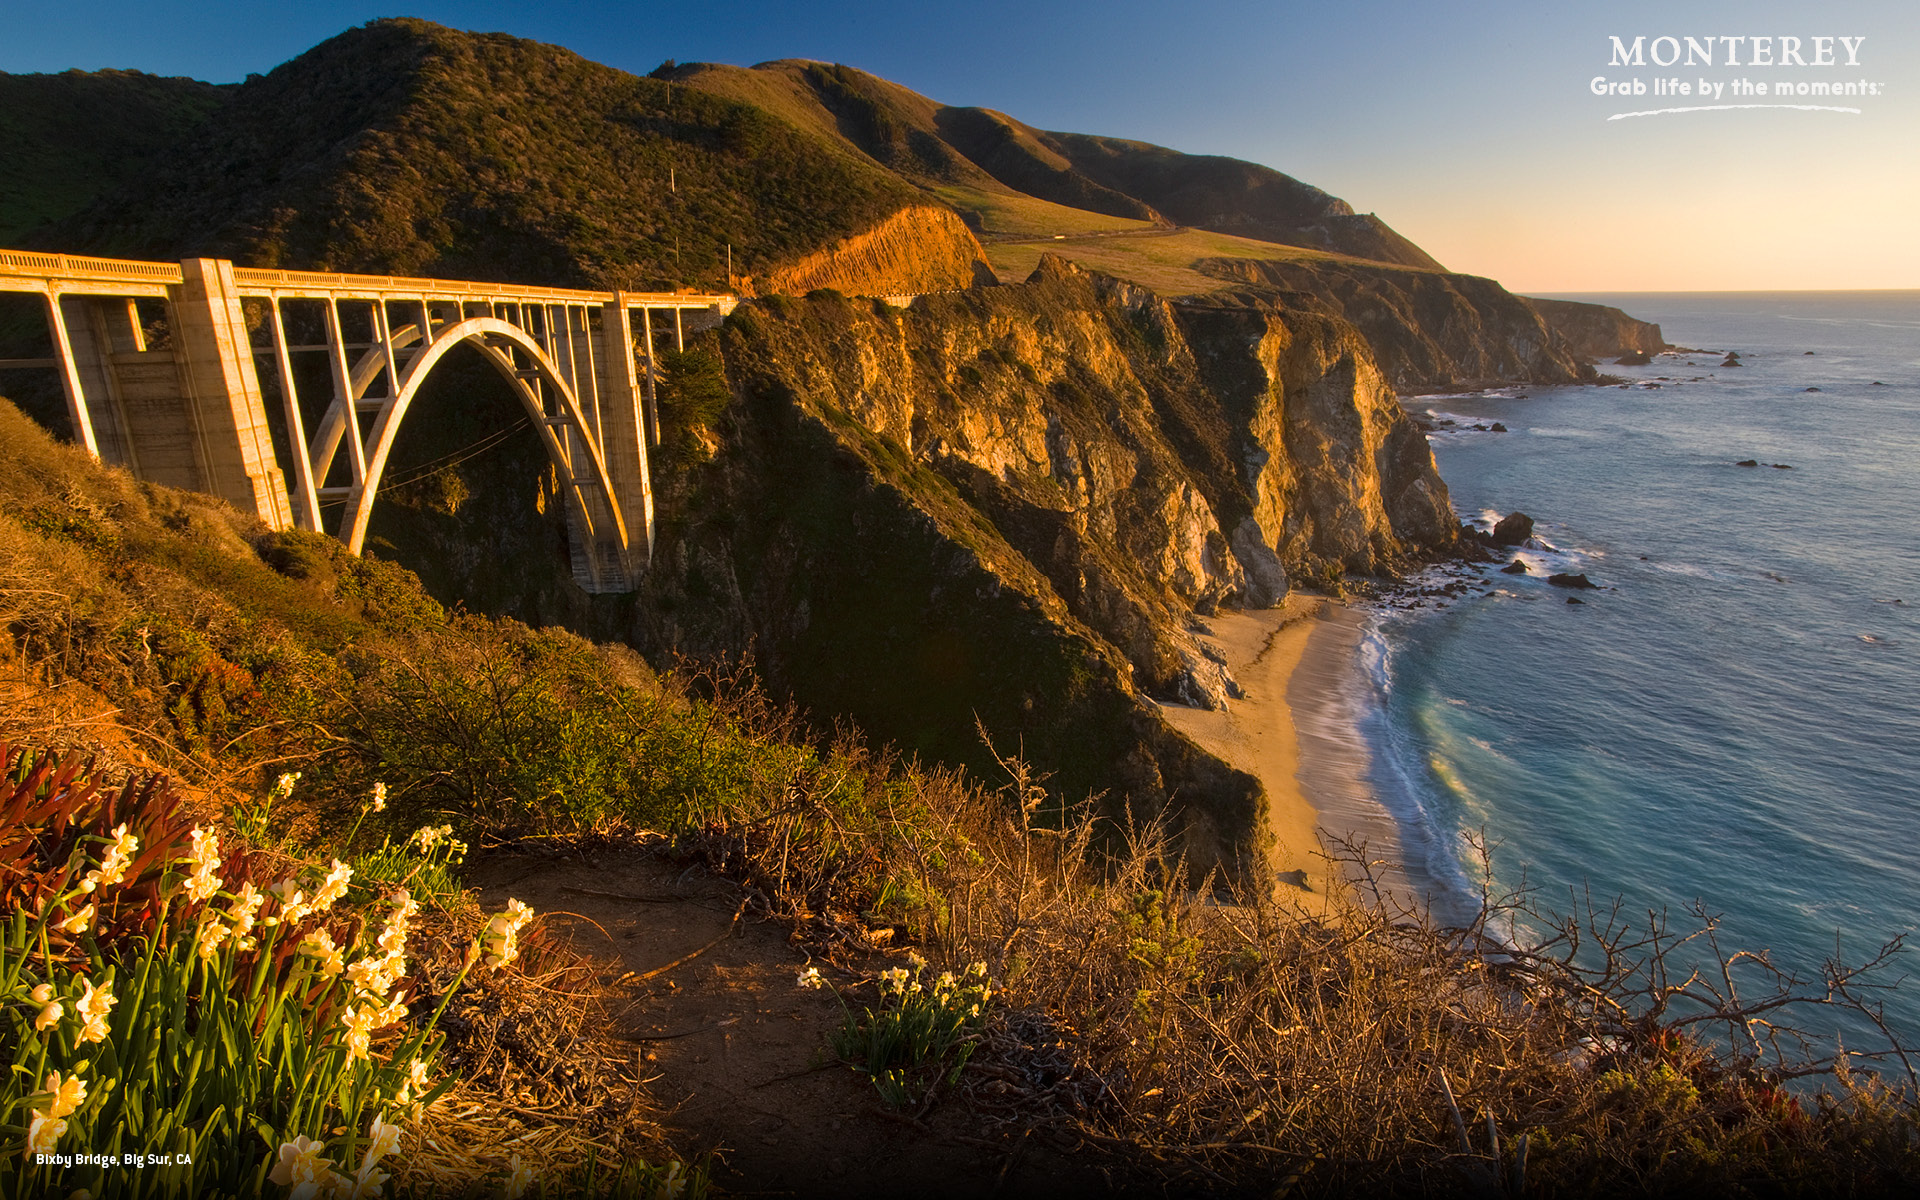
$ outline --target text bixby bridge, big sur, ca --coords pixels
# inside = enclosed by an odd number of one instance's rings
[[[473,345],[512,386],[546,447],[566,497],[574,579],[589,593],[632,591],[648,564],[654,532],[647,449],[660,439],[655,401],[655,321],[671,319],[675,347],[683,348],[686,331],[718,323],[738,302],[731,294],[601,292],[478,282],[239,268],[227,260],[191,259],[175,264],[0,250],[0,291],[43,295],[55,357],[42,360],[0,360],[0,367],[55,369],[62,378],[75,440],[97,457],[151,481],[222,496],[279,530],[293,526],[331,533],[359,553],[399,428],[432,368],[455,346]],[[263,372],[279,395],[278,421],[270,420],[260,381]]]

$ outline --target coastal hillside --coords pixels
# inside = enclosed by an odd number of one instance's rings
[[[164,162],[172,146],[220,110],[236,89],[183,78],[164,78],[130,70],[76,71],[40,75],[0,74],[0,246],[14,247],[32,230],[75,214],[105,194],[145,176]]]
[[[1639,324],[1556,304],[1531,331],[1515,328],[1512,298],[1487,281],[1394,285],[1449,293],[1446,303],[1351,304],[1354,277],[1389,271],[1454,278],[1411,242],[1335,197],[1264,166],[1121,139],[1042,131],[992,110],[950,107],[851,67],[787,59],[751,68],[668,62],[646,79],[592,63],[556,46],[391,19],[351,30],[245,84],[221,88],[124,72],[4,77],[15,138],[0,145],[0,215],[27,247],[163,259],[206,253],[266,265],[637,288],[695,286],[758,295],[832,287],[855,294],[930,292],[1025,279],[1045,249],[1169,295],[1227,293],[1237,302],[1282,307],[1310,294],[1325,311],[1368,314],[1361,325],[1398,388],[1445,388],[1498,378],[1549,384],[1582,378],[1581,360],[1633,352],[1659,340]],[[1222,273],[1207,265],[1217,257],[1286,265],[1267,270]]]
[[[1163,226],[1174,224],[1439,271],[1441,265],[1371,214],[1359,216],[1345,202],[1270,168],[1232,158],[1191,155],[1141,142],[1039,130],[994,110],[943,105],[906,88],[847,66],[784,59],[745,69],[717,64],[687,64],[665,69],[660,74],[702,90],[757,104],[844,143],[919,185],[943,191],[975,227],[991,234],[1014,232],[995,228],[995,196],[1012,192],[1067,208]]]
[[[1280,175],[1123,142],[1049,135],[981,110],[955,110],[850,68],[784,61],[755,69],[665,66],[643,79],[538,43],[393,19],[353,29],[225,95],[145,178],[101,182],[101,200],[34,233],[40,246],[161,257],[213,252],[260,264],[623,287],[726,286],[762,298],[664,366],[659,545],[645,588],[633,598],[587,598],[565,578],[556,488],[531,436],[484,367],[449,358],[399,441],[369,548],[416,570],[439,601],[628,642],[662,664],[677,654],[742,659],[822,723],[851,718],[870,736],[945,762],[990,766],[974,724],[1020,743],[1074,801],[1099,794],[1112,811],[1168,814],[1197,862],[1235,863],[1262,840],[1260,785],[1200,751],[1158,717],[1160,702],[1221,707],[1238,687],[1193,626],[1218,607],[1275,605],[1298,579],[1335,589],[1346,574],[1390,575],[1449,551],[1456,536],[1445,488],[1393,389],[1474,380],[1572,381],[1583,366],[1524,300],[1428,263],[1374,262],[1334,250],[1172,227],[1158,207],[1113,189],[1138,185],[1181,213],[1222,212],[1216,192],[1246,190],[1239,226],[1277,237],[1280,219],[1345,230],[1344,204]],[[1040,240],[1063,251],[1013,281],[985,256],[1035,248],[991,233],[969,198],[1023,221],[1133,222],[1112,236]],[[1177,248],[1174,270],[1209,290],[1136,286],[1125,269],[1089,271],[1068,258],[1119,244]],[[1205,249],[1226,242],[1252,256],[1219,269]],[[928,292],[904,308],[861,297]],[[22,396],[56,424],[57,400]]]
[[[104,198],[83,214],[42,228],[29,239],[36,246],[159,259],[209,253],[259,265],[636,288],[692,284],[725,289],[729,252],[735,275],[752,277],[828,249],[924,202],[918,191],[880,167],[755,107],[597,65],[560,48],[500,35],[469,34],[409,19],[351,29],[233,91],[231,99],[179,142],[153,172]],[[969,286],[978,253],[965,229],[929,221],[918,231],[927,254],[908,271],[860,279],[868,287],[907,291]]]
[[[310,534],[273,534],[223,503],[104,468],[0,405],[0,802],[9,814],[0,938],[16,973],[0,1099],[23,1113],[0,1165],[6,1195],[127,1195],[130,1176],[199,1197],[275,1196],[300,1154],[347,1192],[358,1174],[402,1195],[485,1195],[525,1185],[552,1196],[812,1192],[826,1169],[843,1194],[1165,1195],[1205,1178],[1235,1194],[1268,1194],[1307,1179],[1324,1195],[1477,1195],[1494,1168],[1549,1194],[1717,1192],[1731,1178],[1756,1194],[1820,1194],[1837,1178],[1864,1195],[1903,1195],[1916,1170],[1912,1104],[1851,1062],[1812,1104],[1666,1007],[1661,949],[1594,970],[1567,940],[1486,962],[1483,924],[1459,931],[1333,894],[1304,916],[1253,888],[1229,896],[1168,886],[1177,853],[1153,828],[1083,820],[1008,747],[985,778],[806,736],[789,714],[737,679],[648,669],[627,649],[441,608],[406,571]],[[151,1132],[144,1172],[35,1161],[104,1144],[138,1114]],[[783,315],[784,330],[734,333],[769,350],[804,326],[859,321],[829,311]],[[1710,1017],[1783,1013],[1765,990]],[[1816,981],[1789,1003],[1834,1003]],[[1586,927],[1618,942],[1617,912]],[[1472,1109],[1479,1147],[1451,1118]],[[861,472],[827,465],[853,491]]]

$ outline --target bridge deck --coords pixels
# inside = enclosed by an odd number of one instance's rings
[[[393,298],[490,301],[496,303],[607,304],[622,296],[630,308],[715,308],[729,312],[738,299],[730,294],[683,292],[609,292],[492,282],[234,267],[233,274],[237,292],[243,296],[328,299],[379,300]],[[167,287],[184,283],[179,263],[140,261],[0,249],[0,291],[40,293],[165,296]]]

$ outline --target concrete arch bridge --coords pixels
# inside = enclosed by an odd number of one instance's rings
[[[589,593],[630,592],[648,566],[654,536],[648,448],[657,444],[655,336],[684,349],[685,333],[719,323],[738,301],[726,294],[601,292],[489,283],[243,268],[219,259],[146,262],[0,250],[0,291],[43,296],[54,356],[0,361],[0,368],[58,370],[76,440],[95,456],[148,480],[222,496],[277,529],[297,527],[330,533],[359,554],[396,437],[429,374],[455,346],[471,345],[509,382],[546,447],[566,501],[574,580]],[[278,395],[278,438],[262,393],[263,371]]]

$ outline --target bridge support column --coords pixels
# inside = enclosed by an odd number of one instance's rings
[[[654,535],[654,506],[650,482],[648,408],[635,367],[633,331],[626,294],[616,292],[613,301],[604,306],[601,327],[599,386],[602,450],[613,492],[617,498],[628,539],[628,559],[634,587],[649,564]]]
[[[197,429],[206,475],[204,489],[252,512],[277,531],[294,525],[287,487],[274,450],[231,261],[190,258],[181,262],[183,284],[172,296],[176,344],[185,404]]]

